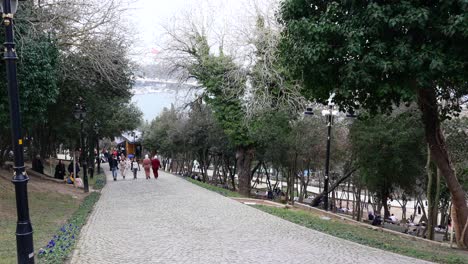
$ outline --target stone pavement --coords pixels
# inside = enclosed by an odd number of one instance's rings
[[[71,260],[71,264],[80,263],[208,263],[339,263],[428,263],[422,261],[363,246],[311,230],[270,215],[192,184],[180,178],[160,171],[159,179],[146,180],[141,170],[137,180],[133,180],[129,171],[125,180],[120,177],[115,183],[108,174],[108,182],[102,193],[101,197],[82,232],[79,242]]]

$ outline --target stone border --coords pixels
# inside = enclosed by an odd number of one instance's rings
[[[410,239],[414,241],[418,241],[423,242],[434,245],[439,246],[450,248],[450,245],[446,243],[424,239],[425,238],[418,237],[403,233],[381,227],[377,227],[361,222],[342,216],[317,208],[301,203],[295,202],[293,207],[302,210],[311,211],[325,215],[331,218],[349,222],[363,227],[377,231],[384,232],[396,235],[403,238]],[[261,205],[265,205],[274,206],[280,208],[285,208],[290,207],[290,205],[286,205],[266,200],[251,198],[238,198],[228,197],[237,201],[245,204],[250,202],[255,203]],[[452,248],[457,248],[456,246]]]
[[[377,227],[345,217],[317,208],[301,203],[295,202],[294,206],[303,210],[313,211],[319,213],[321,213],[330,217],[341,220],[346,221],[371,229],[383,232],[385,232],[400,236],[400,237],[410,239],[414,241],[418,241],[425,242],[429,244],[451,248],[449,244],[441,242],[429,240],[419,237],[414,236],[407,234],[384,228],[380,227]],[[458,247],[453,247],[456,248]]]

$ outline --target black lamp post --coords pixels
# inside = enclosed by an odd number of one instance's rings
[[[96,136],[96,141],[97,157],[98,155],[97,162],[97,172],[99,175],[100,171],[100,155],[99,138],[99,133],[100,127],[99,122],[96,122],[94,125],[94,129]]]
[[[88,180],[87,175],[87,161],[85,148],[84,135],[84,119],[86,116],[86,109],[85,107],[83,98],[79,97],[79,102],[75,105],[74,114],[75,118],[80,121],[80,134],[81,158],[83,173],[84,191],[85,193],[89,192]]]
[[[334,104],[332,103],[332,99],[333,95],[329,100],[328,109],[322,111],[322,115],[326,117],[327,121],[327,137],[326,156],[325,167],[324,184],[324,188],[323,205],[323,209],[328,211],[329,208],[328,203],[329,175],[330,161],[331,139],[331,132],[333,121],[333,116],[336,116],[338,114],[338,110],[334,110]],[[307,107],[303,115],[308,115],[310,116],[314,114],[312,107]]]
[[[329,207],[328,206],[328,197],[329,177],[330,161],[331,139],[331,132],[333,120],[333,116],[337,116],[338,112],[339,111],[333,110],[334,106],[331,101],[331,98],[328,105],[329,109],[325,110],[322,111],[322,115],[326,117],[327,119],[327,136],[326,157],[325,167],[324,184],[324,203],[323,205],[324,209],[328,211]]]
[[[17,10],[18,0],[2,0],[0,7],[5,28],[4,59],[6,64],[8,84],[7,82],[10,110],[12,143],[14,154],[14,175],[12,181],[15,186],[17,212],[18,218],[16,231],[17,249],[17,257],[18,263],[34,263],[33,232],[29,214],[28,198],[27,193],[27,185],[29,178],[26,173],[24,165],[23,140],[21,130],[21,122],[20,113],[19,94],[17,80],[17,70],[16,63],[17,57],[15,49],[13,25],[14,27],[13,17]]]

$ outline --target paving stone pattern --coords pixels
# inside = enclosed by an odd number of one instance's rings
[[[102,193],[101,197],[82,232],[80,239],[70,263],[110,263],[114,264],[125,263],[298,263],[428,263],[423,261],[363,246],[302,227],[237,202],[192,184],[180,178],[160,171],[159,179],[146,180],[142,170],[135,181],[128,171],[125,181],[119,176],[118,181],[113,181],[108,172],[108,182]]]

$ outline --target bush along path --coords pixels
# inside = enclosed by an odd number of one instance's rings
[[[39,249],[38,256],[38,263],[63,263],[69,256],[73,250],[80,233],[81,229],[86,223],[88,216],[92,211],[96,202],[98,201],[101,195],[99,191],[104,187],[106,180],[104,175],[100,174],[95,177],[91,184],[92,188],[96,191],[90,193],[84,200],[77,210],[71,217],[66,224],[62,226],[45,247]]]

